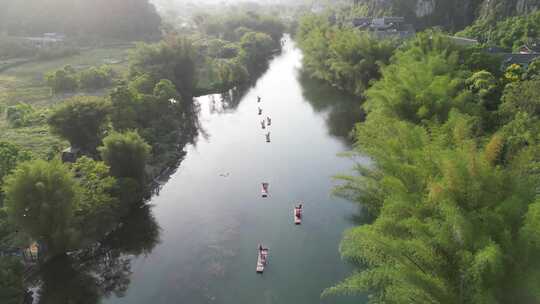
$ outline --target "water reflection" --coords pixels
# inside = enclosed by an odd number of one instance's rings
[[[196,145],[196,139],[202,130],[199,118],[200,111],[200,107],[196,101],[194,100],[186,105],[187,110],[181,119],[181,131],[174,147],[168,147],[169,152],[167,152],[169,159],[167,162],[167,166],[157,173],[151,173],[152,181],[148,190],[144,197],[147,200],[151,199],[152,195],[158,195],[163,185],[167,183],[171,177],[177,170],[186,155],[185,148],[188,145]]]
[[[147,206],[133,210],[118,229],[112,233],[101,243],[95,246],[73,254],[58,257],[43,265],[39,274],[37,282],[38,290],[36,297],[38,304],[57,304],[70,303],[95,304],[100,303],[102,298],[111,296],[124,297],[130,283],[131,269],[131,261],[139,255],[149,254],[159,242],[160,228],[151,212],[151,208]]]
[[[231,113],[235,111],[240,103],[240,102],[245,96],[247,92],[255,86],[260,77],[268,71],[269,67],[269,63],[265,62],[259,66],[251,68],[249,72],[250,75],[249,80],[245,85],[236,87],[220,94],[211,95],[210,114],[222,114]],[[277,53],[274,55],[279,55],[282,53]]]
[[[240,102],[243,98],[250,87],[237,87],[228,91],[218,95],[210,95],[210,106],[209,104],[211,114],[222,114],[234,112],[237,108]]]
[[[301,70],[297,80],[301,83],[303,98],[310,103],[315,111],[319,112],[328,111],[328,115],[326,120],[330,134],[345,140],[350,144],[353,140],[351,135],[351,131],[355,124],[365,119],[365,114],[361,106],[361,98],[349,95],[333,87],[322,81],[312,78],[305,70]]]

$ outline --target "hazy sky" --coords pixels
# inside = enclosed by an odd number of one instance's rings
[[[150,0],[159,6],[166,6],[173,7],[187,3],[208,4],[217,4],[222,3],[227,4],[243,2],[254,2],[262,4],[268,4],[283,3],[283,4],[302,1],[302,0],[295,1],[293,0]]]

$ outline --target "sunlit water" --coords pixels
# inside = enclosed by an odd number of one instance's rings
[[[345,109],[333,110],[329,105],[352,104],[339,94],[329,93],[311,98],[321,88],[315,83],[308,83],[300,77],[301,53],[292,43],[287,42],[283,53],[272,61],[268,70],[245,95],[236,107],[224,108],[219,96],[199,97],[202,132],[195,144],[187,148],[187,155],[176,172],[151,201],[153,214],[160,227],[160,243],[148,254],[133,259],[129,286],[124,296],[103,299],[101,303],[160,304],[183,303],[221,303],[225,304],[264,303],[294,304],[333,303],[363,303],[357,298],[320,298],[321,292],[347,276],[353,269],[340,259],[338,248],[343,231],[353,225],[352,218],[358,209],[351,203],[331,196],[334,175],[350,171],[353,161],[336,155],[350,149],[341,133],[351,127],[350,122],[358,112]],[[270,248],[269,263],[263,275],[255,273],[258,242]],[[304,219],[301,226],[293,225],[292,208],[299,200],[304,202]],[[270,198],[263,199],[260,194],[260,182],[270,182]],[[272,126],[262,131],[260,121],[266,116],[272,117]],[[264,134],[271,131],[271,143],[266,143]],[[263,110],[263,116],[257,115],[259,105]],[[262,97],[261,103],[257,103],[257,95]]]

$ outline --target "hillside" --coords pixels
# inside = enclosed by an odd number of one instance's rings
[[[153,36],[159,36],[161,20],[154,6],[147,0],[95,0],[91,1],[85,0],[28,0],[24,1],[14,0],[2,0],[0,7],[0,35],[4,33],[11,36],[29,36],[40,35],[47,32],[57,32],[66,34],[70,36],[92,36],[128,40],[136,40]]]
[[[540,0],[455,0],[451,1],[445,0],[357,0],[356,3],[360,5],[366,5],[370,14],[375,15],[402,15],[413,21],[418,28],[423,28],[431,26],[441,26],[446,29],[454,31],[462,29],[478,18],[483,19],[495,19],[500,20],[510,16],[525,14],[540,8]]]

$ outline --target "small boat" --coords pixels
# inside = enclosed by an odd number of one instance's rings
[[[267,125],[270,126],[271,124],[271,118],[269,117],[267,117]]]
[[[269,143],[271,142],[270,136],[270,132],[269,131],[266,135],[266,142]]]
[[[262,110],[259,106],[258,111],[258,115],[262,115]]]
[[[263,273],[264,269],[267,264],[268,260],[268,255],[269,249],[267,248],[262,248],[262,246],[259,247],[259,252],[257,261],[256,272],[259,273]]]
[[[264,198],[268,197],[268,191],[269,183],[263,182],[262,185],[262,191],[261,189],[262,197]]]
[[[300,206],[295,206],[293,213],[294,222],[296,225],[300,225],[302,221],[302,204],[298,205]]]
[[[266,126],[264,119],[261,123],[262,130],[263,129],[267,128],[266,127]]]

